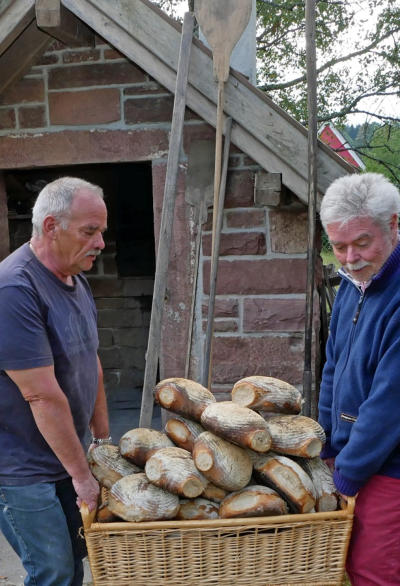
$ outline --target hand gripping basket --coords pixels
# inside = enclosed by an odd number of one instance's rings
[[[187,586],[208,585],[217,586],[318,585],[322,586],[341,585],[344,578],[345,560],[352,527],[354,502],[351,497],[346,509],[333,512],[233,519],[222,519],[199,521],[179,521],[95,523],[95,511],[90,513],[84,504],[81,510],[90,566],[95,586]]]

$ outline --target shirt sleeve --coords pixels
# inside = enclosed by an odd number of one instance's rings
[[[53,357],[47,333],[46,322],[46,314],[35,291],[23,286],[7,286],[0,289],[0,370],[21,370],[43,366],[53,365]]]

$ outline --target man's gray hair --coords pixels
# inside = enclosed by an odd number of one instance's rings
[[[42,235],[42,231],[44,219],[50,215],[54,217],[60,222],[63,229],[68,227],[70,209],[75,195],[77,191],[83,189],[92,191],[103,199],[103,190],[98,186],[79,178],[71,177],[62,177],[47,184],[40,192],[36,200],[32,210],[32,234],[38,236]]]
[[[389,223],[392,216],[400,212],[400,192],[384,175],[376,173],[364,173],[344,176],[337,179],[329,186],[322,200],[320,211],[321,221],[325,229],[328,224],[339,222],[345,224],[352,219],[360,217],[368,217],[372,219],[384,229],[389,231]]]

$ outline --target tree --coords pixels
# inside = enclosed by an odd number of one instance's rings
[[[392,96],[400,97],[400,0],[316,0],[316,25],[318,116],[319,124],[330,121],[342,130],[351,120],[351,114],[363,115],[365,119],[362,135],[353,147],[363,158],[366,163],[376,159],[376,164],[381,163],[380,169],[394,181],[400,185],[400,153],[392,143],[385,149],[380,146],[381,142],[397,133],[400,120],[400,112],[380,109],[377,105],[378,100],[385,104]],[[258,87],[271,97],[274,101],[303,124],[307,126],[307,104],[305,26],[305,0],[257,0],[257,53]],[[159,0],[159,4],[175,17],[178,5],[186,4],[186,8],[193,9],[193,0]],[[393,155],[390,161],[380,159],[389,155]]]

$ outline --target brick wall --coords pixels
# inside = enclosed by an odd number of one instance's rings
[[[162,204],[173,97],[143,71],[99,39],[95,48],[69,49],[56,42],[26,76],[0,96],[0,157],[4,169],[20,169],[81,164],[152,160],[155,236],[157,243]],[[302,375],[306,264],[307,222],[305,209],[297,202],[283,207],[255,207],[254,202],[254,179],[259,167],[244,154],[232,146],[228,175],[218,279],[213,367],[213,389],[221,399],[237,379],[252,374],[275,376],[301,386]],[[181,160],[163,332],[161,367],[161,376],[184,376],[193,286],[194,249],[196,234],[193,209],[184,200],[187,157],[191,141],[209,139],[211,149],[215,134],[212,128],[187,109]],[[136,383],[143,373],[151,283],[142,283],[143,290],[135,290],[133,283],[104,272],[105,264],[100,264],[97,275],[91,277],[100,315],[99,321],[103,360],[113,385],[124,384],[122,372],[135,358],[138,370],[125,380],[126,385]],[[208,279],[210,260],[211,224],[210,218],[204,227],[200,259],[191,376],[197,379],[201,370],[202,346],[208,299]],[[143,315],[140,347],[135,355],[123,327],[116,326],[127,316]],[[144,308],[142,296],[148,296]]]

